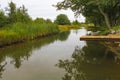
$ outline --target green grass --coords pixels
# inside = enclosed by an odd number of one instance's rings
[[[18,22],[19,23],[15,23],[11,25],[7,25],[2,29],[0,31],[0,46],[5,45],[13,44],[13,43],[25,41],[34,39],[38,37],[41,37],[46,36],[56,33],[60,32],[59,31],[59,29],[57,25],[55,24],[50,23],[52,24],[44,24],[32,23],[26,24]]]
[[[72,29],[78,29],[82,26],[76,25],[59,25],[59,30],[62,32],[68,31]]]

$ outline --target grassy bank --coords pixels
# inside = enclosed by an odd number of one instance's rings
[[[33,22],[26,24],[27,23],[16,22],[18,23],[10,24],[5,26],[1,29],[0,30],[0,47],[4,46],[18,43],[31,40],[38,38],[40,38],[52,35],[57,33],[62,32],[68,31],[72,29],[78,29],[81,27],[78,25],[61,25],[57,26],[59,25],[52,23],[41,23],[43,24]]]
[[[19,23],[15,23],[11,25],[7,25],[2,29],[0,31],[0,46],[6,45],[10,45],[11,44],[25,41],[34,39],[38,37],[42,37],[51,35],[52,34],[58,33],[59,31],[59,29],[57,25],[55,24],[49,23],[51,24],[45,24],[31,23],[27,24],[21,23],[17,22]]]
[[[79,29],[81,27],[78,25],[59,25],[59,29],[61,33],[62,32],[68,31],[72,29]]]

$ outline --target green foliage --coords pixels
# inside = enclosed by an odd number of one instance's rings
[[[49,19],[46,19],[46,20],[43,18],[37,18],[33,21],[36,23],[43,24],[47,23],[46,24],[52,23],[53,22]]]
[[[9,7],[7,8],[8,12],[8,19],[9,23],[13,23],[16,22],[16,7],[15,3],[11,2],[9,3]]]
[[[111,29],[115,30],[115,31],[120,29],[120,26],[113,26],[113,28]]]
[[[7,14],[7,16],[4,14],[6,13],[1,10],[0,11],[0,27],[4,27],[5,25],[12,24],[18,22],[26,23],[31,22],[32,22],[32,20],[29,15],[28,16],[27,10],[24,5],[22,7],[18,8],[16,8],[16,4],[12,2],[10,2],[8,7],[6,8],[8,16]]]
[[[5,16],[3,11],[0,11],[0,28],[7,24],[7,17]]]
[[[11,2],[9,3],[9,7],[7,8],[8,12],[8,21],[11,25],[11,23],[21,22],[25,22],[26,23],[32,21],[32,20],[29,15],[28,16],[27,10],[24,5],[22,7],[18,8],[17,9],[15,3]]]
[[[41,37],[49,35],[56,33],[60,32],[59,31],[58,26],[55,24],[50,23],[52,24],[46,24],[32,23],[25,24],[25,23],[18,22],[10,25],[9,24],[9,28],[8,26],[4,27],[1,31],[0,29],[0,46],[3,45],[11,44],[16,42],[20,42],[28,40],[34,39],[38,37]]]
[[[110,28],[111,26],[120,25],[120,1],[118,0],[99,0],[101,1],[97,0],[65,0],[61,2],[56,3],[58,4],[54,6],[57,7],[58,10],[62,9],[66,9],[70,8],[75,14],[77,16],[79,16],[81,14],[86,17],[86,21],[92,23],[94,23],[96,27],[97,25],[102,26],[108,26]]]
[[[13,43],[23,42],[24,41],[34,39],[38,37],[42,37],[57,33],[59,32],[59,29],[57,24],[51,23],[53,22],[49,19],[46,20],[42,18],[38,18],[33,21],[32,20],[29,15],[28,16],[27,10],[24,5],[22,7],[16,8],[16,4],[12,2],[11,3],[10,1],[9,6],[10,7],[6,8],[8,12],[8,14],[9,15],[5,16],[4,12],[0,11],[0,27],[3,27],[0,30],[0,46],[5,45],[9,45]]]
[[[79,25],[81,23],[77,21],[79,20],[76,20],[71,23],[74,25]]]
[[[58,15],[55,21],[56,24],[63,25],[70,24],[70,20],[68,18],[65,14],[61,14],[59,15]]]
[[[46,22],[45,19],[41,18],[37,18],[33,21],[36,23],[43,24]]]
[[[28,16],[27,10],[24,5],[23,6],[17,9],[16,16],[16,22],[24,22],[25,23],[33,21],[32,20],[29,15]]]
[[[46,19],[46,23],[51,23],[53,22],[49,19]]]

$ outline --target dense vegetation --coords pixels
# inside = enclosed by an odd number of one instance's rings
[[[21,7],[17,8],[15,4],[16,3],[10,2],[8,7],[6,8],[7,12],[6,12],[2,10],[0,10],[0,46],[13,44],[14,43],[22,42],[28,40],[35,39],[35,38],[47,36],[53,34],[58,33],[59,31],[58,25],[53,23],[50,19],[46,19],[46,20],[42,18],[36,18],[35,20],[31,20],[33,19],[28,15],[27,10],[24,5]],[[6,14],[8,15],[5,15]]]
[[[90,23],[94,23],[95,26],[107,26],[110,31],[112,27],[115,26],[119,26],[120,24],[120,0],[99,0],[101,1],[97,0],[65,0],[61,2],[56,3],[58,4],[54,6],[56,6],[58,10],[62,9],[66,9],[70,8],[74,13],[75,11],[76,16],[79,16],[81,14],[86,17],[86,22]]]
[[[22,42],[35,39],[39,37],[39,38],[47,36],[61,32],[66,31],[77,27],[72,25],[71,24],[71,23],[67,16],[68,15],[62,14],[61,14],[57,16],[55,21],[53,23],[50,19],[38,18],[34,19],[36,20],[32,20],[32,19],[29,15],[27,11],[27,10],[23,4],[22,6],[17,8],[15,3],[11,2],[10,2],[8,6],[7,8],[6,6],[6,11],[2,11],[4,10],[0,9],[0,46],[9,45],[20,42]],[[79,22],[74,22],[73,21],[74,25],[78,25]]]
[[[19,23],[15,23],[11,25],[8,27],[6,27],[0,30],[0,45],[8,45],[13,43],[22,42],[28,40],[35,39],[35,38],[47,36],[52,34],[60,32],[59,31],[58,26],[54,24],[42,24],[34,23],[34,22],[26,24],[25,23],[17,22]]]

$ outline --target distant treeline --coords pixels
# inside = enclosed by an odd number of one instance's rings
[[[1,28],[7,25],[17,23],[17,22],[26,23],[36,22],[41,24],[45,23],[55,23],[61,25],[66,25],[67,24],[68,25],[73,23],[74,24],[78,24],[80,23],[76,20],[71,23],[67,16],[68,15],[62,14],[58,15],[54,21],[55,22],[53,22],[49,19],[46,19],[46,20],[42,18],[37,18],[34,20],[32,20],[32,19],[29,15],[27,11],[27,10],[23,4],[22,6],[17,8],[15,3],[11,2],[9,3],[7,4],[9,4],[8,7],[4,8],[7,10],[3,11],[1,8],[0,13],[0,28]]]

